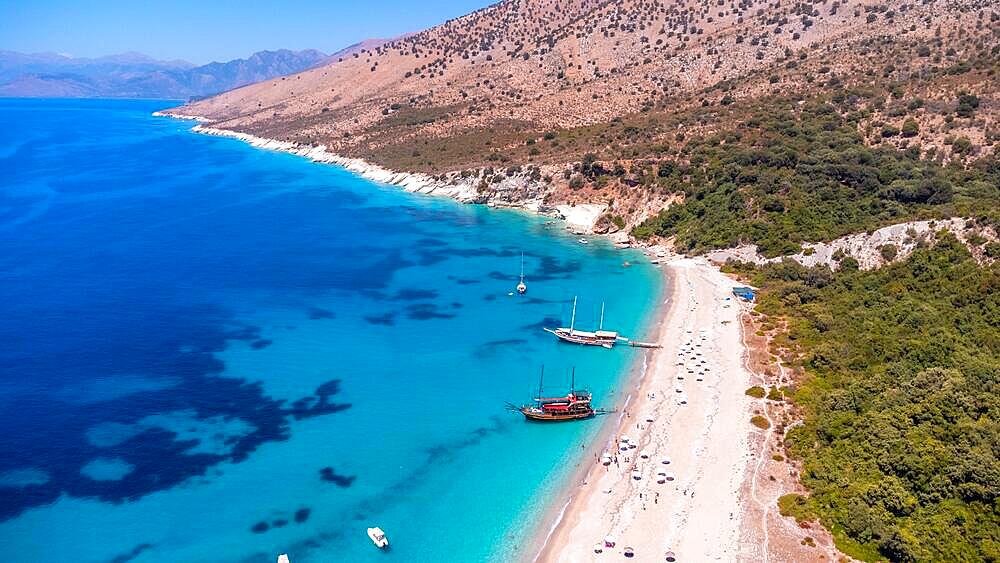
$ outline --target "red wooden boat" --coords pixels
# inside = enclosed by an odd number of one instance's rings
[[[573,374],[573,385],[566,395],[559,397],[543,397],[541,393],[544,368],[540,379],[538,396],[532,399],[532,403],[520,406],[508,405],[511,409],[521,413],[527,420],[545,422],[554,422],[586,419],[598,414],[602,414],[607,411],[594,409],[591,404],[592,395],[589,391],[575,389],[575,368]]]

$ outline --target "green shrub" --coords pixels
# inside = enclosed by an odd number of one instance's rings
[[[758,386],[749,387],[745,392],[746,395],[759,399],[765,397],[765,388]]]
[[[764,417],[760,415],[756,415],[751,418],[751,424],[761,429],[769,429],[770,425],[769,421]]]
[[[918,248],[906,259],[873,271],[837,271],[778,263],[747,270],[753,284],[761,288],[756,309],[788,319],[790,341],[799,347],[806,373],[795,393],[796,404],[805,413],[803,423],[789,430],[785,443],[790,455],[802,461],[801,481],[811,491],[808,498],[795,495],[779,498],[780,513],[804,520],[817,516],[847,554],[867,560],[918,561],[993,561],[1000,538],[1000,448],[996,447],[1000,426],[1000,321],[1000,262],[980,267],[956,237],[944,232],[935,246]]]

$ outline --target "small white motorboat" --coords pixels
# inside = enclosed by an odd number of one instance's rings
[[[383,530],[379,527],[367,528],[367,534],[376,546],[381,549],[388,548],[389,542]]]
[[[277,563],[290,563],[289,558],[287,554],[280,554],[277,559]]]
[[[588,240],[584,238],[581,238],[577,241],[581,244],[589,244],[589,240]]]

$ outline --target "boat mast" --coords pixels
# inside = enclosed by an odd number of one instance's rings
[[[523,284],[524,280],[524,255],[522,251],[521,256],[521,264],[520,279],[520,283]]]
[[[571,334],[575,326],[575,317],[577,306],[577,296],[574,296],[574,301],[571,320]]]
[[[605,304],[602,300],[602,307],[600,319],[599,330],[603,330],[603,322],[604,314]]]
[[[540,378],[539,382],[538,395],[539,400],[542,396],[543,381],[544,373],[544,363],[541,367]]]
[[[572,367],[571,376],[571,387],[570,391],[571,393],[575,393],[575,366]]]

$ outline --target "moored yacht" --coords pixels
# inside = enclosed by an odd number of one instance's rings
[[[570,327],[561,327],[553,329],[545,327],[544,330],[551,333],[561,340],[572,343],[584,345],[600,346],[607,348],[612,348],[619,338],[619,334],[614,331],[609,331],[603,330],[604,305],[602,302],[601,318],[598,330],[592,332],[588,331],[582,331],[575,329],[575,320],[577,301],[575,296],[574,301]]]

